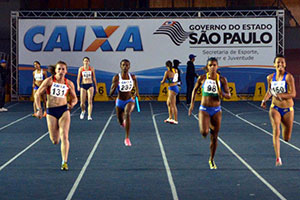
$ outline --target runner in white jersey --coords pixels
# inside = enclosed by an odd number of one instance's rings
[[[62,61],[58,61],[55,66],[50,66],[49,69],[51,72],[52,76],[46,79],[42,84],[37,91],[35,96],[36,100],[37,112],[39,118],[42,118],[41,99],[42,94],[47,93],[47,122],[50,138],[53,144],[57,144],[61,141],[61,155],[62,159],[61,170],[68,170],[68,165],[67,165],[69,149],[69,131],[71,118],[70,115],[70,111],[77,103],[77,97],[75,92],[75,88],[73,82],[65,78],[67,71],[67,64]],[[70,99],[69,103],[67,100],[67,96],[69,93]]]
[[[261,107],[266,108],[266,101],[272,96],[272,102],[270,108],[269,115],[272,126],[273,132],[273,144],[275,152],[276,158],[275,166],[282,166],[282,161],[280,155],[280,124],[282,128],[283,139],[286,141],[289,141],[291,137],[293,125],[294,115],[294,110],[293,106],[294,104],[293,100],[296,96],[295,83],[293,75],[287,72],[286,71],[286,63],[285,59],[283,55],[277,55],[274,61],[274,67],[276,68],[276,72],[271,74],[267,76],[268,87],[268,91],[265,96],[261,103]]]
[[[123,59],[120,64],[121,72],[113,77],[111,86],[109,96],[113,95],[116,89],[118,89],[118,96],[116,100],[116,109],[118,121],[123,128],[124,126],[126,133],[124,142],[125,146],[131,146],[131,142],[129,138],[130,133],[131,119],[131,114],[135,106],[135,97],[139,95],[137,83],[137,79],[136,79],[135,75],[129,73],[130,65],[130,61],[126,59]],[[135,88],[134,92],[132,94],[133,88]]]
[[[216,58],[213,57],[208,59],[206,67],[207,74],[199,76],[196,83],[192,93],[192,98],[189,110],[189,115],[191,115],[194,107],[195,97],[197,91],[202,85],[202,96],[201,103],[198,114],[199,116],[199,122],[200,132],[204,138],[210,133],[210,154],[209,163],[210,169],[217,169],[214,159],[218,143],[218,135],[221,125],[222,116],[221,103],[221,98],[223,97],[230,100],[231,96],[228,86],[227,79],[219,74],[217,70],[218,68],[218,62]]]
[[[47,71],[42,69],[39,61],[34,61],[34,66],[35,70],[33,72],[33,83],[32,88],[33,86],[32,96],[34,97],[36,92],[44,80],[45,79],[47,78]],[[46,94],[43,94],[42,96],[44,111],[44,115],[42,116],[46,117]],[[32,116],[36,117],[37,116],[36,112],[36,104],[34,100],[33,102],[33,106],[34,112]]]
[[[78,71],[77,82],[77,90],[80,91],[80,103],[81,109],[82,111],[80,115],[80,119],[84,119],[84,117],[86,110],[85,101],[86,103],[86,97],[88,97],[88,120],[92,120],[93,101],[94,91],[94,87],[95,85],[96,93],[98,93],[97,86],[95,71],[94,67],[90,67],[90,60],[88,57],[84,57],[83,60],[83,66],[80,67]],[[80,83],[80,79],[82,79],[81,84]]]

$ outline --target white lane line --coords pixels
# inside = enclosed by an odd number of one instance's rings
[[[268,110],[262,108],[250,102],[247,102],[248,104],[261,110],[265,112],[268,112]],[[300,125],[300,123],[296,121],[293,121],[295,124]]]
[[[12,122],[11,123],[4,126],[0,128],[0,131],[18,122],[32,115],[33,114],[29,114],[19,119]],[[20,103],[17,103],[13,104],[7,107],[8,108],[14,107],[14,106],[19,104]]]
[[[113,110],[103,129],[98,138],[95,144],[86,161],[78,176],[71,189],[67,197],[66,196],[66,200],[68,200],[72,199],[73,196],[84,174],[97,148],[98,147],[101,140],[111,120],[114,115],[113,116],[114,110],[113,108]]]
[[[222,109],[223,109],[232,115],[247,123],[256,128],[269,135],[273,137],[273,134],[258,126],[243,118],[238,115],[235,114],[230,111],[223,106],[222,105]],[[295,146],[290,143],[287,142],[280,138],[280,141],[286,144],[299,151],[300,151],[300,148],[299,148]]]
[[[49,132],[47,132],[44,134],[28,146],[20,152],[17,154],[12,158],[0,167],[0,171],[4,169],[5,167],[11,163],[20,156],[33,146],[47,135],[48,135]]]
[[[32,116],[32,114],[29,114],[27,115],[12,122],[0,128],[0,131],[20,121],[21,121],[26,118],[30,116]]]
[[[254,175],[270,189],[276,196],[282,200],[286,200],[286,198],[280,193],[267,181],[257,172],[242,158],[230,147],[219,137],[218,136],[219,142],[220,140],[222,144],[236,157],[251,171]]]
[[[1,166],[0,167],[0,171],[4,169],[4,168],[15,160],[28,150],[33,146],[47,135],[48,135],[49,132],[46,132],[32,143],[20,152],[17,154],[12,158],[4,164]],[[78,110],[79,110],[80,107],[78,107],[71,115],[71,116]]]
[[[267,181],[257,172],[240,156],[228,145],[219,137],[218,138],[218,139],[233,155],[239,160],[262,182],[280,199],[282,200],[286,200],[286,198],[280,193]],[[199,120],[197,116],[194,114],[193,113],[194,118],[198,120]],[[186,107],[185,105],[186,109],[189,109]],[[222,109],[224,108],[222,105]],[[228,111],[227,109],[224,110]]]
[[[173,180],[171,170],[169,166],[168,161],[166,155],[159,132],[155,118],[156,115],[158,115],[158,114],[154,114],[152,106],[151,102],[150,104],[149,102],[150,106],[151,112],[154,126],[155,128],[157,138],[160,148],[160,149],[162,156],[166,171],[168,179],[170,185],[173,198],[173,200],[178,200],[178,196],[177,194],[176,187]]]

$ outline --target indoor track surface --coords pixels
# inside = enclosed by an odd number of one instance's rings
[[[210,139],[202,137],[199,132],[197,117],[199,102],[195,105],[194,116],[188,116],[185,103],[178,104],[179,125],[166,124],[162,122],[168,117],[166,102],[140,102],[141,112],[134,111],[131,116],[132,122],[130,138],[132,146],[127,148],[124,144],[124,129],[118,125],[113,102],[94,102],[93,121],[79,120],[80,110],[78,103],[72,111],[71,126],[69,135],[70,143],[70,149],[68,163],[70,171],[61,171],[60,145],[54,145],[50,142],[45,118],[40,120],[31,116],[33,108],[31,102],[15,102],[5,105],[10,111],[0,113],[0,199],[50,199],[78,199],[82,200],[93,199],[109,200],[113,199],[156,200],[180,199],[185,200],[210,199],[240,199],[244,200],[251,199],[284,199],[295,200],[300,198],[300,109],[299,102],[295,102],[295,115],[293,131],[291,139],[288,143],[281,139],[281,156],[283,165],[275,168],[275,155],[272,142],[272,131],[267,110],[263,110],[259,106],[260,102],[222,102],[222,125],[219,135],[218,147],[215,158],[218,170],[210,170],[208,164]]]

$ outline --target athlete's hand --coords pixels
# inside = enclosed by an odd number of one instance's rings
[[[282,101],[281,95],[283,94],[277,94],[277,96],[275,98],[280,101]]]
[[[80,86],[77,86],[77,91],[80,91]]]
[[[260,106],[265,109],[266,109],[266,103],[263,99]]]
[[[42,109],[41,109],[37,111],[37,118],[42,119],[43,115]]]
[[[69,103],[68,102],[67,107],[70,112],[72,110],[74,106],[71,106],[73,105]]]
[[[188,114],[190,117],[194,108],[194,104],[192,103],[191,103],[189,109]]]

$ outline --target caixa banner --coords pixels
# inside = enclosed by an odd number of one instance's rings
[[[222,19],[102,19],[19,19],[18,39],[19,71],[20,94],[31,94],[33,62],[37,59],[43,67],[54,64],[59,60],[65,61],[68,65],[69,78],[75,81],[78,69],[82,64],[82,59],[86,56],[90,58],[91,66],[95,67],[98,82],[105,82],[108,90],[113,76],[120,71],[120,61],[125,58],[130,60],[131,64],[130,71],[137,76],[141,94],[158,94],[160,83],[165,69],[165,61],[176,59],[181,61],[180,68],[182,72],[182,92],[185,92],[185,69],[189,54],[196,54],[195,66],[198,74],[205,73],[201,69],[206,63],[207,58],[215,56],[229,81],[237,83],[241,82],[241,88],[237,87],[237,93],[251,93],[251,87],[245,87],[247,81],[256,81],[257,77],[251,73],[257,74],[257,69],[270,70],[273,64],[273,59],[276,53],[276,18],[234,18]],[[246,77],[244,69],[248,72]]]

